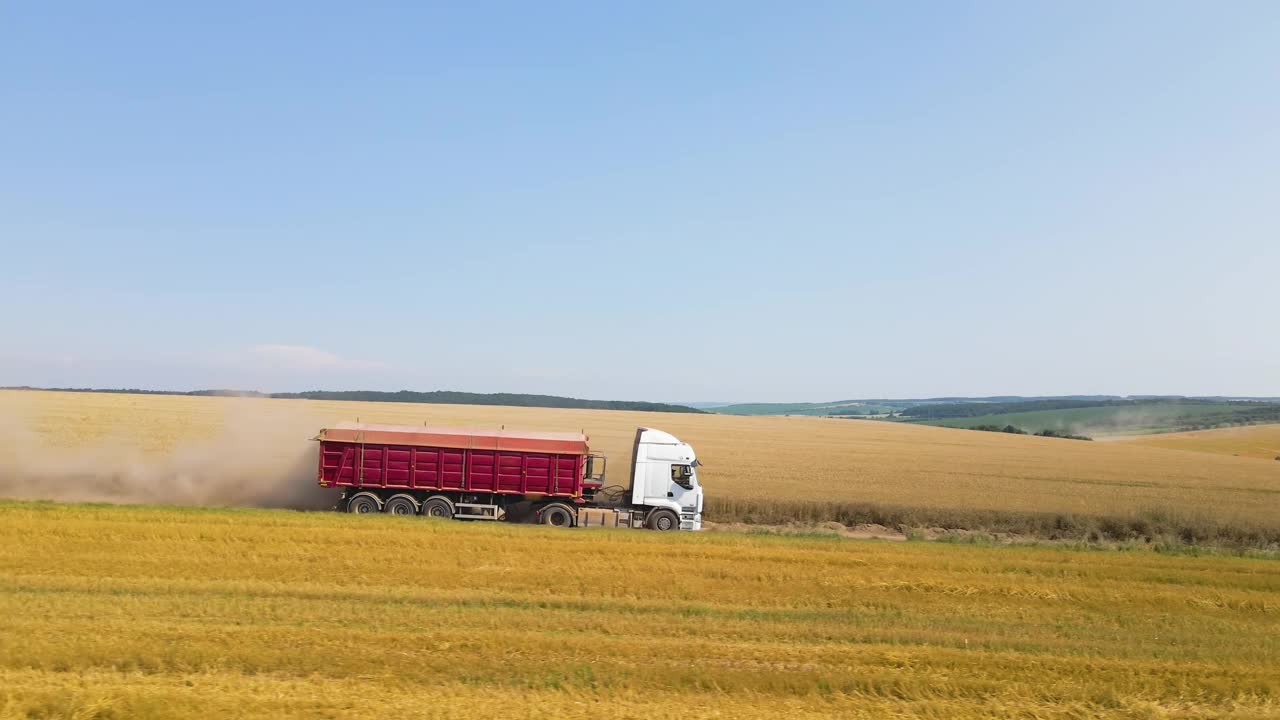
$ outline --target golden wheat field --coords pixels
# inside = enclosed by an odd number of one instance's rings
[[[699,718],[1107,718],[1280,717],[1280,577],[1275,560],[1018,547],[984,547],[733,534],[582,530],[267,510],[59,504],[8,501],[0,510],[0,718],[348,717]]]
[[[1116,438],[1120,442],[1147,447],[1203,452],[1266,460],[1274,462],[1280,459],[1280,424],[1253,426]]]
[[[1216,522],[1276,526],[1280,499],[1280,462],[1219,454],[1178,452],[1139,443],[1086,442],[857,420],[793,417],[746,417],[528,408],[9,391],[0,391],[0,422],[9,423],[0,457],[9,466],[30,467],[44,493],[67,499],[110,499],[121,483],[88,498],[64,494],[66,473],[108,467],[117,479],[138,476],[148,488],[127,487],[123,499],[243,505],[237,495],[222,503],[212,488],[234,476],[241,491],[288,465],[290,487],[309,485],[311,438],[319,427],[342,420],[585,432],[609,455],[612,481],[624,484],[634,428],[640,424],[662,428],[693,444],[701,458],[711,520],[738,507],[806,503],[819,508],[839,502],[880,503],[909,507],[1118,515],[1154,511],[1207,518]],[[154,495],[145,490],[172,483],[177,476],[182,492]]]

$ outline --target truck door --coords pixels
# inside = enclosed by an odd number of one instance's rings
[[[670,467],[670,487],[668,495],[680,505],[681,514],[700,512],[700,494],[697,482],[696,470],[692,464],[672,463]]]
[[[643,504],[659,507],[667,507],[678,512],[675,505],[687,501],[684,496],[690,491],[675,481],[679,464],[668,461],[651,461],[645,463],[646,475],[645,492],[643,500]]]

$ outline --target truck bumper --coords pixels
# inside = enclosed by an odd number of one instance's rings
[[[701,530],[702,524],[702,517],[701,513],[680,513],[680,529],[694,531]]]

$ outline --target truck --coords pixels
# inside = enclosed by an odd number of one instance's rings
[[[315,439],[319,442],[318,482],[321,487],[339,489],[337,509],[360,514],[380,512],[395,515],[419,515],[431,518],[535,523],[563,527],[645,528],[662,531],[702,529],[703,491],[698,479],[698,461],[692,446],[663,431],[646,427],[636,428],[627,486],[606,484],[607,457],[591,450],[587,434],[421,427],[346,422],[322,429]]]

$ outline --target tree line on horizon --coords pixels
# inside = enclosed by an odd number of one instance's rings
[[[258,397],[262,398],[438,404],[452,404],[573,409],[588,409],[705,414],[705,411],[681,405],[641,401],[593,400],[550,395],[515,393],[477,393],[454,391],[372,391],[368,390],[340,391],[317,390],[291,393],[276,393],[223,389],[209,389],[189,391],[151,390],[133,388],[113,389],[87,388],[40,388],[24,386],[5,389],[155,395],[233,397]]]

